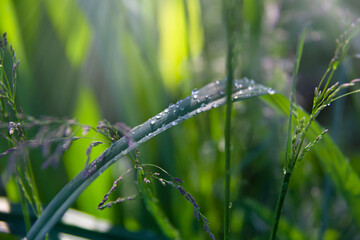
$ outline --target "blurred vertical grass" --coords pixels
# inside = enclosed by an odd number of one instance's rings
[[[76,117],[84,124],[90,123],[95,126],[97,121],[104,118],[112,122],[123,122],[130,126],[134,126],[190,93],[193,88],[199,88],[209,82],[225,77],[225,40],[219,1],[210,0],[161,0],[105,1],[85,0],[45,1],[30,0],[25,2],[2,0],[0,4],[0,32],[7,32],[21,62],[19,77],[19,102],[26,112],[35,116],[47,115]],[[322,0],[315,3],[309,0],[298,3],[282,2],[273,0],[257,1],[243,0],[236,4],[236,25],[236,77],[247,76],[286,94],[289,90],[289,82],[296,44],[296,37],[306,21],[312,22],[312,26],[304,51],[304,66],[300,67],[298,91],[299,101],[306,110],[312,90],[333,53],[335,39],[342,31],[345,21],[344,16],[358,16],[360,8],[352,3],[328,3]],[[232,238],[261,238],[268,235],[269,227],[264,219],[251,207],[240,200],[245,197],[258,201],[264,208],[274,206],[283,163],[278,162],[284,150],[284,120],[258,100],[250,100],[245,104],[241,102],[234,105],[233,114],[233,173],[231,195],[235,199],[232,204]],[[141,161],[155,163],[184,180],[187,190],[192,193],[211,223],[211,229],[218,236],[222,236],[223,171],[224,129],[223,115],[225,110],[219,109],[199,116],[152,140],[140,148]],[[325,172],[314,153],[297,168],[285,207],[287,221],[315,238],[320,227],[320,211],[324,196],[323,183]],[[132,215],[119,205],[101,212],[95,209],[123,166],[118,164],[82,195],[75,207],[122,225],[133,231],[143,228],[159,231],[141,203],[127,203],[132,211],[138,210]],[[55,169],[41,169],[42,160],[36,154],[33,160],[37,165],[36,173],[41,197],[46,204],[62,186],[85,165],[85,144],[68,152],[62,165]],[[195,223],[192,208],[175,191],[159,189],[159,198],[169,218],[181,232],[183,239],[202,239],[206,236],[202,228]],[[360,172],[358,147],[360,132],[359,96],[353,96],[345,101],[354,111],[345,113],[342,127],[347,144],[343,151],[356,172]],[[358,237],[358,226],[353,219],[343,199],[337,193],[331,207],[327,231],[351,237]],[[359,59],[355,56],[360,47],[358,38],[354,43],[352,51],[345,63],[344,78],[352,78],[359,75]],[[320,119],[322,124],[329,127],[331,117],[325,113]],[[8,195],[12,190],[10,181],[6,188]]]

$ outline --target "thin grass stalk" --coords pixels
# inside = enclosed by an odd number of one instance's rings
[[[272,240],[276,239],[276,235],[280,218],[283,206],[287,192],[291,177],[292,173],[293,172],[287,171],[289,172],[285,172],[282,185],[281,191],[279,196],[278,199],[275,212],[275,216],[274,219],[275,219],[271,233],[270,238]]]
[[[20,176],[17,175],[16,178],[16,186],[20,199],[21,211],[22,209],[23,217],[24,221],[26,230],[29,231],[30,227],[31,229],[31,224],[29,211],[25,195],[22,189],[21,190],[20,180]]]
[[[224,239],[226,240],[230,239],[230,184],[231,170],[230,172],[231,158],[231,118],[232,100],[231,98],[234,78],[232,61],[233,57],[233,52],[232,31],[231,22],[233,19],[231,18],[232,14],[231,4],[231,0],[223,0],[223,15],[225,23],[227,46],[226,69],[227,76],[226,89],[226,110],[225,129],[224,133],[225,143],[225,163],[224,202]]]
[[[292,143],[291,143],[293,136],[293,122],[292,118],[293,112],[293,107],[295,103],[295,86],[301,58],[306,35],[306,29],[305,27],[301,35],[299,43],[297,47],[296,60],[293,73],[292,80],[292,88],[290,100],[289,122],[288,135],[286,154],[285,159],[286,157],[286,163],[283,181],[280,194],[277,203],[274,216],[274,220],[271,232],[270,239],[273,240],[275,239],[282,210],[287,191],[290,181],[291,175],[301,148],[302,142],[299,145],[300,147],[295,157],[292,154]],[[301,141],[305,140],[303,138]]]

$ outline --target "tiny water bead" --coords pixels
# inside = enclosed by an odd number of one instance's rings
[[[198,99],[198,95],[199,91],[196,87],[194,90],[193,89],[191,94],[193,99],[196,100]]]
[[[269,88],[267,92],[269,92],[267,93],[271,95],[276,93],[276,91],[271,88]]]

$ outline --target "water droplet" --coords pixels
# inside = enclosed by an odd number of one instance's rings
[[[204,103],[203,103],[201,104],[201,108],[203,108],[207,105]]]
[[[238,89],[243,87],[241,83],[237,82],[235,82],[235,88]]]
[[[176,126],[178,124],[176,123],[178,122],[175,121],[171,122],[171,124],[172,126]]]
[[[149,123],[153,126],[154,125],[156,121],[154,120],[153,120]]]
[[[232,207],[232,202],[230,202],[229,205],[229,209],[233,208]]]
[[[202,112],[202,110],[201,109],[197,109],[196,112],[196,114],[198,114]]]
[[[159,113],[157,116],[156,114],[156,119],[160,119],[161,117],[161,115]]]
[[[218,85],[220,84],[220,81],[216,80],[218,81],[214,82]]]
[[[233,100],[237,100],[239,97],[240,96],[237,95],[233,96]]]
[[[164,112],[165,113],[167,114],[169,111],[169,109],[165,109]]]
[[[268,88],[268,94],[272,94],[271,95],[276,93],[275,90],[274,90],[270,88],[269,90]]]
[[[198,95],[196,94],[195,95],[194,93],[193,98],[195,101],[198,97]]]

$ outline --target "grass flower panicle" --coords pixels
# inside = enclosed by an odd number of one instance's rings
[[[111,201],[107,203],[106,203],[108,199],[110,194],[114,192],[118,187],[119,183],[122,182],[126,174],[128,174],[134,169],[129,169],[125,172],[118,178],[114,181],[112,186],[108,193],[106,194],[105,195],[102,201],[98,204],[98,208],[96,209],[102,210],[106,208],[109,208],[116,204],[121,203],[125,201],[128,201],[133,200],[137,198],[137,195],[133,195],[125,197],[118,197],[115,201]]]

